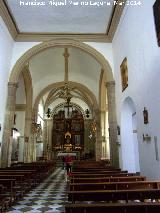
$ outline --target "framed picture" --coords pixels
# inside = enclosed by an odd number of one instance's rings
[[[122,89],[122,93],[128,86],[128,71],[127,58],[124,58],[124,59],[121,65],[120,64],[121,75]]]
[[[156,0],[154,5],[153,6],[154,17],[155,23],[156,32],[157,38],[158,46],[160,46],[160,0]]]

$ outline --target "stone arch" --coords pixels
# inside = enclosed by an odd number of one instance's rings
[[[55,39],[50,41],[44,42],[35,46],[30,49],[19,58],[13,68],[10,75],[9,82],[17,82],[20,73],[24,67],[32,57],[45,50],[49,48],[58,47],[73,47],[78,48],[83,51],[90,55],[101,65],[103,70],[107,73],[107,81],[113,81],[113,77],[112,70],[108,62],[103,55],[96,50],[90,46],[79,41],[70,39]]]
[[[79,83],[75,82],[73,82],[69,81],[69,85],[72,87],[76,87],[79,90],[84,94],[85,94],[85,95],[88,100],[88,104],[89,102],[90,107],[92,107],[93,111],[97,117],[97,112],[99,109],[99,108],[96,98],[92,92],[85,86]],[[46,92],[55,88],[57,88],[61,87],[65,85],[65,84],[64,80],[63,82],[59,82],[48,85],[47,87],[42,90],[36,98],[34,103],[33,110],[33,116],[34,118],[37,114],[38,110],[38,106],[40,99]]]
[[[75,103],[71,102],[70,103],[71,105],[77,109],[78,109],[79,112],[84,116],[85,116],[85,113],[82,107]],[[62,107],[64,107],[65,103],[66,102],[61,102],[63,103],[58,104],[53,110],[51,113],[51,114],[53,117],[55,113],[56,114],[58,110]]]
[[[30,160],[30,149],[31,141],[30,137],[31,133],[32,119],[32,112],[33,92],[32,79],[31,74],[30,74],[28,65],[26,65],[22,71],[23,78],[24,80],[26,96],[26,103],[25,116],[25,120],[24,139],[24,143],[27,142],[24,147],[24,160],[25,162],[29,162]]]
[[[53,94],[57,92],[59,89],[60,88],[56,88],[55,90],[54,88],[54,92],[52,89],[48,96],[45,102],[45,106],[44,111],[47,111],[48,106],[54,101],[59,98],[57,96],[56,98]],[[78,98],[85,102],[88,106],[89,106],[89,105],[88,101],[84,95],[83,93],[83,95],[79,92],[81,91],[76,91],[76,94],[81,96],[78,97]]]
[[[39,53],[49,48],[60,47],[72,47],[77,48],[83,51],[88,54],[92,57],[99,63],[106,74],[107,78],[107,82],[112,82],[113,80],[113,75],[111,67],[108,62],[106,58],[99,52],[92,47],[79,41],[70,39],[55,39],[53,40],[41,43],[33,47],[27,51],[18,59],[13,68],[10,75],[9,80],[9,85],[7,105],[8,105],[6,113],[5,120],[6,120],[10,121],[4,125],[3,139],[4,138],[5,138],[4,143],[3,141],[5,147],[5,144],[9,144],[10,136],[10,130],[13,125],[13,117],[15,109],[15,99],[16,89],[20,73],[21,73],[30,59]],[[101,142],[100,125],[100,117],[99,108],[97,104],[96,100],[92,102],[90,98],[90,93],[86,93],[88,98],[91,102],[92,103],[91,105],[94,110],[94,112],[96,119],[98,129],[97,132],[97,138],[99,138],[99,142],[98,143],[100,148],[100,146]],[[3,165],[4,166],[8,165],[7,152],[8,154],[8,147],[7,149],[2,157]],[[34,117],[35,113],[34,114],[35,107],[32,112],[32,118]],[[101,156],[100,156],[96,158],[98,159],[99,157],[99,160]],[[101,149],[97,147],[98,148],[95,148],[100,150]],[[32,122],[34,122],[33,119]]]
[[[96,156],[96,160],[100,160],[101,156],[101,137],[100,120],[100,113],[98,104],[96,98],[92,92],[85,86],[79,83],[75,82],[72,82],[70,81],[68,82],[71,87],[75,87],[79,90],[84,94],[85,94],[87,99],[91,106],[93,111],[93,115],[96,122],[96,142],[95,146]],[[61,87],[66,83],[64,82],[57,82],[59,83],[54,83],[49,85],[41,91],[35,100],[33,108],[33,120],[35,120],[35,123],[37,119],[38,107],[39,102],[42,96],[50,90],[54,89],[55,88]]]
[[[10,137],[12,133],[11,132],[12,127],[13,129],[14,122],[14,118],[16,102],[16,93],[18,85],[18,81],[16,82],[9,82],[8,85],[8,93],[6,109],[5,119],[3,135],[2,152],[2,167],[10,166],[11,160],[11,152],[8,151],[11,150],[12,142],[11,144],[11,139]],[[25,136],[28,136],[29,138],[32,119],[32,98],[33,94],[32,85],[32,79],[27,65],[26,65],[23,67],[22,74],[24,81],[26,97],[26,104],[25,123]],[[19,80],[19,79],[20,78],[16,79]]]

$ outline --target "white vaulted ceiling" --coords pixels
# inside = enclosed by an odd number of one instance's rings
[[[106,4],[107,1],[101,1],[103,5],[98,4],[94,5],[92,4],[100,1],[91,1],[87,0],[83,1],[71,1],[67,0],[57,1],[51,1],[45,0],[41,1],[37,0],[21,0],[23,1],[15,0],[7,0],[6,2],[10,12],[20,33],[53,33],[60,34],[58,33],[77,34],[106,34],[110,22],[113,9],[113,0],[108,1],[111,4],[109,5]],[[44,6],[32,5],[24,5],[28,2],[32,3],[44,2],[45,4]],[[50,1],[51,2],[62,2],[62,3],[66,2],[66,5],[60,6],[51,5]],[[74,2],[78,2],[78,6],[73,5]],[[84,3],[84,1],[86,5],[80,5]]]
[[[36,97],[39,93],[41,91],[49,85],[58,82],[62,82],[64,81],[65,71],[65,65],[64,61],[65,61],[63,54],[64,54],[64,48],[59,48],[54,47],[56,48],[50,48],[38,54],[31,59],[29,63],[29,69],[31,73],[32,78],[32,82],[34,86],[34,97]],[[99,63],[93,58],[88,54],[76,48],[70,47],[68,49],[69,56],[68,67],[68,80],[70,81],[79,83],[85,86],[91,91],[92,91],[98,102],[99,90],[99,83],[101,71],[101,67]]]
[[[0,0],[0,15],[3,19],[6,25],[14,40],[19,41],[46,41],[57,38],[64,38],[77,39],[81,41],[108,42],[112,42],[115,33],[122,13],[125,6],[126,0],[121,3],[113,0],[102,1],[96,0],[30,0]],[[38,4],[43,4],[41,6]]]

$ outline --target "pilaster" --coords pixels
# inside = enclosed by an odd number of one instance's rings
[[[2,142],[2,165],[0,166],[5,167],[10,166],[11,160],[11,155],[12,145],[11,143],[12,129],[14,125],[14,116],[15,112],[16,96],[16,92],[18,85],[18,83],[13,82],[9,82],[8,85],[8,94],[6,108],[5,117],[4,128]]]
[[[111,165],[115,167],[119,167],[119,155],[117,141],[117,127],[116,110],[115,92],[115,82],[113,81],[106,83],[107,90],[108,104],[108,113],[109,129],[110,147],[110,155]]]

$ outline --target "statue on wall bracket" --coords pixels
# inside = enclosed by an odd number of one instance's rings
[[[144,106],[143,114],[144,120],[144,124],[148,124],[149,123],[148,118],[148,111]]]

